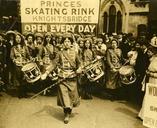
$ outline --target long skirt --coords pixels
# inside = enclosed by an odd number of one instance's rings
[[[63,82],[60,83],[58,87],[57,103],[57,105],[62,107],[64,108],[68,108],[73,109],[71,108],[76,107],[80,104],[80,100],[78,92],[77,84],[77,80],[75,78],[73,79],[68,79]]]
[[[120,87],[121,86],[119,72],[114,72],[110,70],[108,70],[106,76],[106,88],[111,89],[116,89]]]

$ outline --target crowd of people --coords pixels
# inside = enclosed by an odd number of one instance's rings
[[[106,94],[105,96],[113,100],[123,99],[128,100],[134,99],[138,103],[142,105],[144,94],[141,90],[144,77],[150,71],[148,71],[152,56],[156,55],[157,51],[157,39],[156,35],[153,35],[152,40],[148,39],[146,35],[143,35],[135,38],[132,33],[120,33],[118,34],[114,33],[110,35],[104,33],[97,36],[90,34],[85,34],[81,33],[77,34],[71,32],[65,33],[33,33],[29,32],[25,34],[10,30],[5,33],[0,33],[0,82],[1,91],[8,91],[9,88],[16,87],[18,91],[17,92],[19,98],[26,98],[27,94],[30,90],[27,88],[33,87],[33,91],[38,92],[44,90],[42,94],[50,94],[58,92],[57,99],[58,106],[62,106],[65,114],[64,122],[68,123],[72,108],[79,105],[80,97],[84,99],[92,99],[92,95],[96,94]],[[58,82],[57,86],[53,86],[47,90],[44,89],[57,82]],[[28,70],[24,71],[24,66]],[[156,72],[151,70],[151,73]],[[39,75],[41,77],[37,79]],[[154,68],[150,69],[154,70]]]

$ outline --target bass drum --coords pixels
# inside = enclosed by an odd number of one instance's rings
[[[127,66],[122,66],[119,70],[120,78],[122,83],[126,85],[128,85],[134,83],[136,80],[136,76],[135,71],[133,67],[129,65],[125,65]]]

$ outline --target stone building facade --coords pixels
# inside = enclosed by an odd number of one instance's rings
[[[99,33],[122,33],[120,32],[127,33],[133,33],[134,36],[136,36],[142,33],[146,33],[148,28],[149,7],[149,2],[151,1],[145,0],[100,0],[100,6],[99,25]]]
[[[156,12],[157,4],[157,0],[98,0],[96,1],[100,1],[100,8],[99,21],[98,26],[97,33],[122,33],[120,32],[127,33],[133,33],[134,37],[142,33],[153,32],[153,33],[157,33],[157,27],[156,23],[157,19]],[[4,29],[4,25],[2,25],[3,16],[7,16],[7,17],[11,16],[11,21],[16,20],[18,19],[15,17],[19,17],[19,0],[0,0],[0,23],[3,27]],[[14,28],[19,30],[20,32],[20,22],[19,19]],[[0,29],[2,29],[1,26]]]

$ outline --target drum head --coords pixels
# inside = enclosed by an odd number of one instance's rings
[[[28,71],[34,68],[35,66],[36,68],[36,63],[29,63],[25,65],[24,65],[22,69],[21,69],[23,72]]]
[[[133,67],[128,65],[126,66],[122,66],[119,70],[119,74],[122,75],[126,76],[132,74],[134,71]]]

